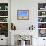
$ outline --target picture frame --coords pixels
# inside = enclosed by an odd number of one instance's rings
[[[29,10],[17,10],[17,20],[29,20]]]

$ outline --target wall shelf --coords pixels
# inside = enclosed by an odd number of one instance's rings
[[[7,10],[0,10],[1,11],[9,11]]]
[[[46,3],[38,3],[38,33],[39,35],[37,36],[42,37],[46,37]],[[44,33],[44,31],[45,31],[45,32]],[[40,32],[41,32],[41,33],[40,34]]]
[[[46,15],[42,16],[37,16],[40,17],[46,17]]]
[[[37,28],[40,29],[46,29],[46,28]]]
[[[46,11],[46,10],[37,10],[40,11]]]
[[[46,22],[37,22],[40,23],[46,23]]]
[[[1,32],[0,30],[0,35],[5,35],[5,37],[8,37],[8,3],[0,3],[0,28]]]
[[[0,16],[1,17],[9,17],[7,16]]]
[[[0,22],[1,23],[9,23],[7,22]]]

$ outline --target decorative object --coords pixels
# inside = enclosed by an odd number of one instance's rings
[[[29,30],[34,30],[35,27],[32,25],[29,27]]]
[[[8,10],[8,6],[5,6],[5,10]]]
[[[19,35],[19,34],[15,35],[16,36],[15,38],[16,38],[15,43],[17,43],[15,44],[17,46],[18,45],[18,46],[26,46],[26,45],[29,46],[32,45],[32,36],[31,35]],[[17,40],[17,41],[16,41]],[[16,44],[17,44],[17,45]]]
[[[8,17],[0,17],[0,22],[8,22],[8,19],[7,21]]]
[[[0,10],[8,10],[8,3],[0,3]]]
[[[0,9],[1,11],[1,7],[0,5]]]
[[[5,37],[8,37],[8,23],[0,23],[0,35],[5,35]]]
[[[29,10],[17,10],[17,19],[20,20],[29,20]]]
[[[46,22],[46,17],[38,17],[38,22]]]
[[[38,23],[38,28],[46,28],[46,23]]]
[[[44,10],[44,8],[40,8],[40,10]]]
[[[0,16],[8,16],[8,11],[0,11]]]
[[[46,11],[38,11],[38,16],[46,16]]]
[[[45,12],[42,12],[42,15],[45,15]]]
[[[11,23],[11,30],[16,30],[16,25],[15,27],[13,23]]]
[[[38,3],[38,10],[45,10],[46,8],[46,3]]]
[[[46,37],[46,29],[39,29],[39,37]]]

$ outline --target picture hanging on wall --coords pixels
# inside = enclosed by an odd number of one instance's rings
[[[29,10],[17,10],[17,20],[29,20]]]

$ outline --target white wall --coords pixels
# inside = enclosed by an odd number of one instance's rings
[[[34,35],[35,36],[38,36],[38,29],[37,31],[38,23],[38,17],[37,19],[38,15],[38,3],[46,3],[46,0],[11,0],[11,22],[14,23],[15,27],[16,25],[17,30],[15,31],[19,30],[27,30],[29,26],[33,24],[35,26],[35,30],[36,34],[33,33]],[[23,10],[24,9],[28,9],[29,11],[29,20],[17,20],[17,10]],[[40,40],[43,38],[40,38],[36,37],[37,38],[34,37],[33,40],[33,46],[41,46],[41,42],[43,44],[43,40]],[[20,31],[18,31],[18,32],[19,32]],[[38,45],[38,43],[39,43],[39,44]],[[42,46],[43,46],[44,45],[42,45]]]
[[[35,25],[35,21],[37,24],[36,20],[37,22],[37,2],[30,0],[18,0],[20,1],[16,0],[11,0],[11,21],[12,19],[11,23],[12,21],[16,26],[17,30],[27,30],[29,27],[30,26],[33,24]],[[17,20],[17,10],[24,10],[25,9],[29,10],[29,20]],[[34,4],[34,5],[33,6],[33,4]],[[36,18],[36,19],[35,20],[35,18]]]

